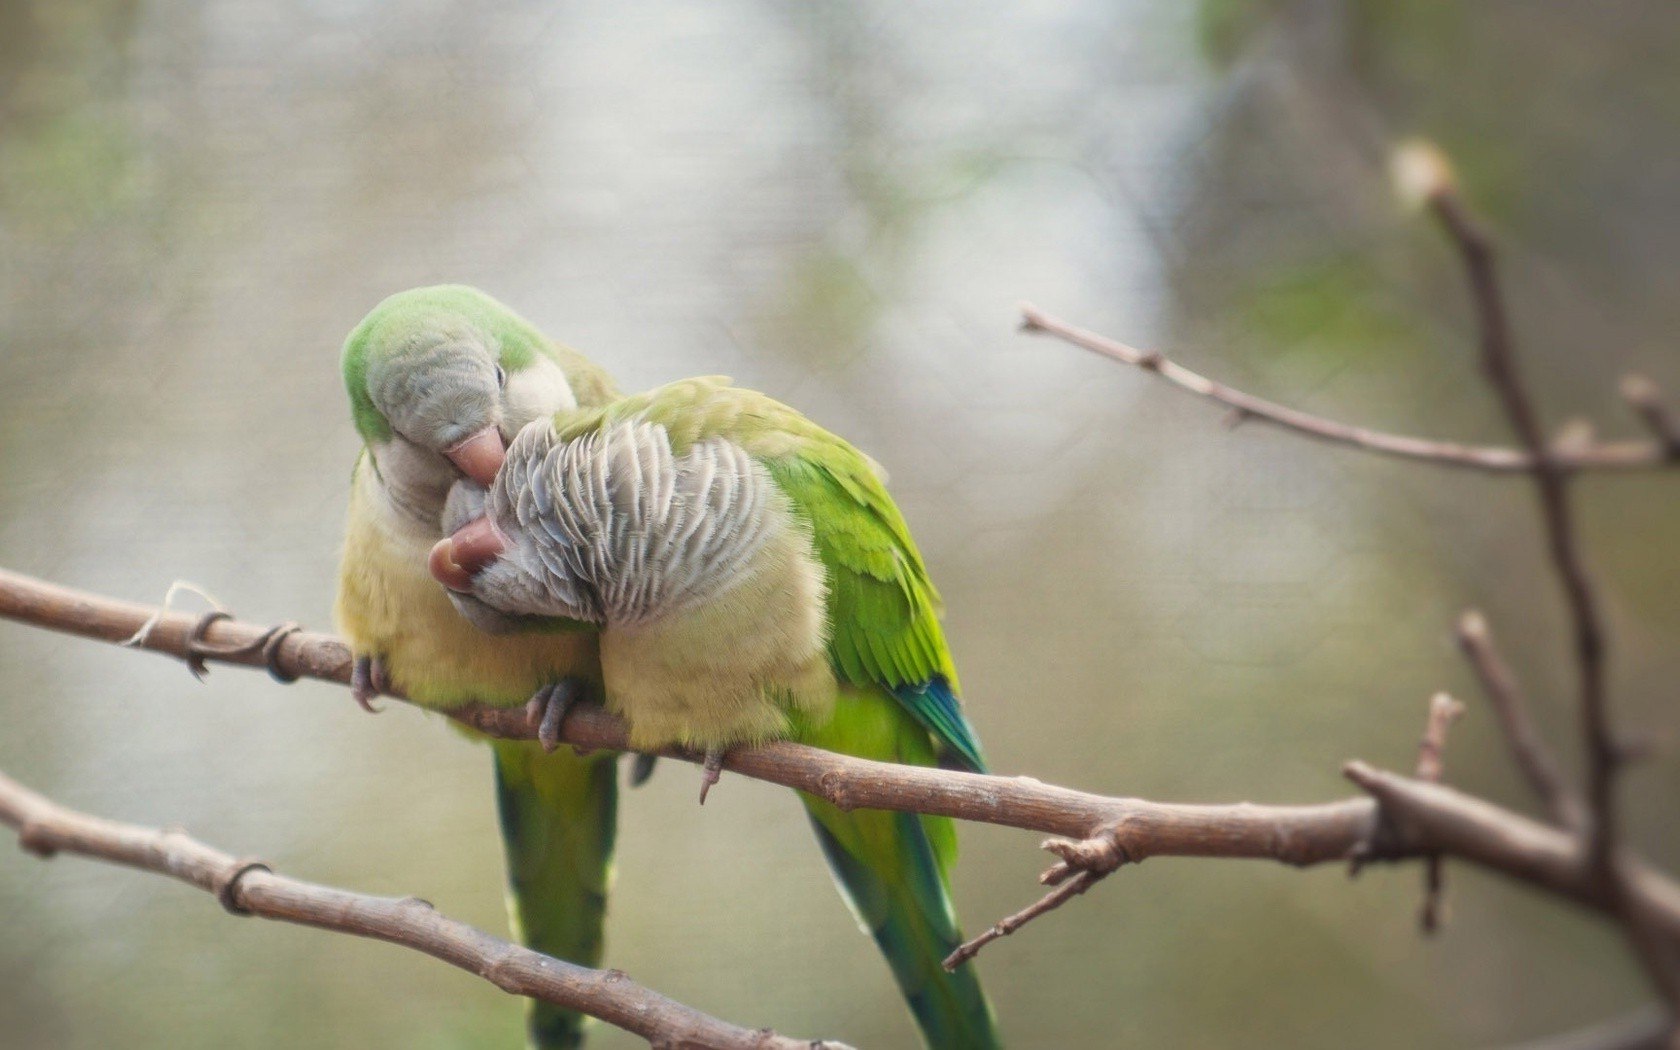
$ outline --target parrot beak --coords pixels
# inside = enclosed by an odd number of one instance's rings
[[[451,536],[442,540],[433,547],[428,558],[428,567],[433,577],[450,589],[460,592],[470,592],[472,585],[473,577],[494,561],[507,548],[506,540],[488,517],[481,517],[467,524]]]
[[[444,454],[465,476],[486,487],[491,485],[505,458],[505,449],[499,429],[493,425],[484,428],[446,450]]]

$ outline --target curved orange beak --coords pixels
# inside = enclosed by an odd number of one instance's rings
[[[445,451],[445,455],[469,478],[486,487],[491,485],[505,458],[505,447],[497,426],[488,426],[463,440]]]
[[[437,580],[454,591],[470,592],[474,576],[496,560],[506,548],[506,541],[488,517],[481,517],[468,523],[451,536],[440,541],[433,547],[428,558],[428,569]]]

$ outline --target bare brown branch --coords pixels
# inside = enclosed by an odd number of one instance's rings
[[[716,1019],[634,982],[620,971],[584,968],[513,944],[442,915],[421,899],[376,897],[293,879],[274,872],[259,862],[238,858],[193,839],[182,831],[157,829],[106,820],[63,807],[0,773],[0,823],[17,831],[20,846],[46,859],[58,853],[72,853],[175,878],[214,895],[229,911],[385,941],[417,950],[481,977],[510,994],[532,997],[593,1016],[640,1036],[659,1048],[717,1048],[721,1050],[809,1050],[820,1045],[843,1050],[840,1044],[790,1039],[766,1030],[750,1030]]]
[[[1585,817],[1580,799],[1564,779],[1557,761],[1532,721],[1518,680],[1498,649],[1484,616],[1477,610],[1468,610],[1460,617],[1456,632],[1458,642],[1481,683],[1501,727],[1503,736],[1516,764],[1554,822],[1566,828],[1579,829],[1584,826]]]
[[[1319,440],[1404,459],[1497,473],[1523,473],[1535,471],[1538,461],[1531,450],[1440,441],[1346,424],[1294,409],[1232,388],[1175,363],[1158,352],[1142,350],[1070,324],[1029,304],[1022,304],[1023,331],[1046,334],[1109,359],[1148,371],[1173,385],[1231,408],[1228,419],[1237,422],[1255,418]],[[1673,464],[1665,448],[1652,442],[1623,442],[1593,444],[1553,457],[1553,463],[1564,471],[1649,469]]]
[[[1614,904],[1603,885],[1583,871],[1578,839],[1564,831],[1512,814],[1494,804],[1447,787],[1410,778],[1356,761],[1343,766],[1345,775],[1379,801],[1386,825],[1376,838],[1380,860],[1385,842],[1426,843],[1441,854],[1460,858],[1614,914]],[[1671,906],[1680,905],[1680,886],[1644,865],[1629,861],[1624,864],[1627,885],[1637,898],[1652,905],[1651,919],[1661,923],[1664,937],[1674,940],[1680,932],[1669,918],[1661,918]]]
[[[1565,454],[1547,445],[1537,407],[1521,373],[1500,284],[1493,239],[1447,180],[1427,197],[1427,204],[1461,255],[1479,331],[1481,366],[1524,450],[1534,463],[1533,477],[1550,560],[1562,589],[1571,624],[1578,690],[1578,707],[1587,760],[1586,809],[1586,859],[1590,876],[1600,883],[1654,985],[1673,1011],[1680,1011],[1680,966],[1649,928],[1649,915],[1627,890],[1618,857],[1619,817],[1616,777],[1626,757],[1612,727],[1607,690],[1608,645],[1595,582],[1587,568],[1570,499],[1571,468],[1560,458]]]
[[[1361,782],[1385,807],[1398,799],[1406,820],[1381,819],[1373,798],[1352,798],[1313,805],[1189,804],[1103,796],[1045,784],[1027,777],[1001,777],[869,761],[788,742],[731,750],[724,766],[743,775],[808,792],[846,809],[871,808],[941,815],[1085,840],[1112,832],[1122,836],[1132,862],[1156,855],[1267,859],[1297,866],[1342,862],[1375,843],[1374,859],[1403,859],[1437,853],[1458,857],[1601,910],[1611,909],[1602,887],[1583,873],[1573,840],[1565,833],[1446,787],[1370,771],[1382,794]],[[156,620],[142,647],[180,657],[197,618],[55,585],[0,569],[0,617],[86,637],[121,643],[149,620]],[[302,631],[287,635],[273,653],[282,673],[347,684],[352,663],[348,647],[331,635]],[[1680,885],[1629,858],[1627,883],[1666,939],[1680,942]],[[575,746],[623,751],[627,740],[622,722],[598,707],[580,704],[566,717],[560,735]],[[205,639],[230,654],[211,661],[263,667],[263,658],[246,647],[269,629],[232,619],[211,623]],[[535,739],[522,707],[500,709],[479,706],[451,713],[463,723],[495,736]],[[698,755],[672,755],[697,762]]]
[[[1569,473],[1548,448],[1537,409],[1519,370],[1508,317],[1500,290],[1493,241],[1453,190],[1435,193],[1429,204],[1463,258],[1480,334],[1482,368],[1523,448],[1535,463],[1534,477],[1549,554],[1565,595],[1573,632],[1581,717],[1588,750],[1588,805],[1591,822],[1589,855],[1595,868],[1607,873],[1618,830],[1614,779],[1621,757],[1610,726],[1605,678],[1607,650],[1596,586],[1585,564],[1568,493]]]

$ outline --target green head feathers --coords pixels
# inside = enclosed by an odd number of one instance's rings
[[[343,348],[342,365],[357,430],[369,446],[386,442],[396,435],[424,448],[438,451],[487,426],[507,424],[510,416],[528,419],[577,405],[597,405],[617,396],[609,376],[582,356],[547,339],[530,323],[488,295],[465,285],[440,285],[399,292],[378,304],[350,334]]]

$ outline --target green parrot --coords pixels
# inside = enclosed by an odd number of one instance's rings
[[[393,687],[422,706],[443,710],[472,701],[553,711],[602,682],[594,630],[559,630],[488,637],[462,618],[426,571],[427,554],[442,535],[446,496],[461,477],[489,483],[501,463],[506,440],[531,421],[617,397],[609,376],[576,353],[559,346],[491,297],[467,287],[441,286],[404,291],[380,303],[347,337],[342,360],[355,426],[365,445],[355,468],[334,618],[356,654],[353,695],[372,711],[371,698]],[[520,939],[537,950],[585,965],[598,967],[616,827],[615,755],[544,754],[536,744],[498,740],[495,747],[496,794],[506,850],[511,916]],[[528,1020],[532,1045],[545,1048],[581,1045],[583,1017],[546,1004],[533,1004]]]
[[[908,529],[872,460],[782,403],[714,377],[682,381],[600,406],[565,409],[520,430],[488,492],[465,480],[451,493],[446,521],[453,534],[436,545],[430,559],[432,574],[451,589],[463,614],[493,630],[496,618],[556,617],[598,625],[606,704],[626,720],[632,747],[653,750],[676,745],[707,753],[702,800],[728,747],[784,738],[871,759],[985,771],[981,747],[959,704],[957,677],[937,618],[939,600]],[[947,885],[956,850],[955,826],[946,818],[878,811],[845,812],[816,797],[801,795],[826,858],[861,924],[877,941],[930,1047],[972,1049],[999,1046],[993,1013],[970,963],[947,974],[941,962],[961,941]]]

